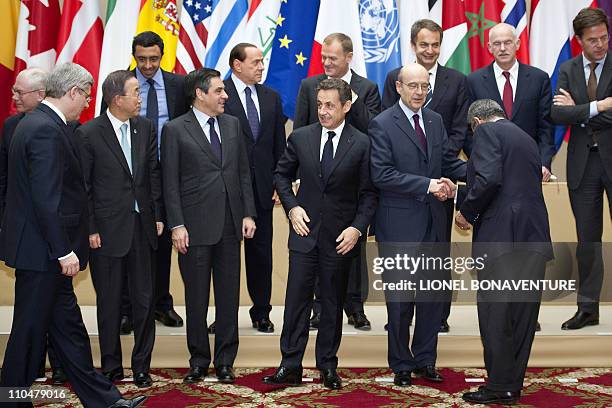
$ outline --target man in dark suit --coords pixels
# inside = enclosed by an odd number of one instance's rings
[[[160,69],[161,60],[164,53],[164,43],[159,35],[151,31],[145,31],[134,37],[132,44],[132,54],[136,62],[135,73],[139,83],[142,101],[140,115],[148,118],[153,121],[157,133],[158,153],[161,145],[162,130],[165,123],[187,112],[188,106],[184,90],[184,77]],[[169,327],[179,327],[183,326],[183,320],[174,310],[172,297],[169,291],[172,247],[170,231],[166,229],[158,238],[158,246],[154,262],[155,276],[155,310],[154,315],[156,320]],[[122,317],[122,333],[129,334],[133,326],[131,316],[130,297],[127,291],[128,286],[125,281],[123,286]],[[102,110],[107,105],[103,101]]]
[[[281,343],[282,361],[275,374],[264,378],[265,383],[297,385],[302,381],[302,362],[309,335],[309,314],[312,302],[314,277],[319,275],[321,315],[316,344],[316,365],[320,372],[324,386],[331,389],[341,389],[341,380],[336,371],[338,361],[337,354],[342,335],[342,312],[352,258],[360,253],[354,248],[367,234],[367,227],[376,208],[377,194],[370,181],[369,170],[370,141],[368,137],[346,122],[345,118],[351,107],[351,89],[347,82],[332,77],[319,82],[317,96],[319,122],[293,131],[288,140],[288,146],[275,171],[275,183],[284,208],[292,224],[289,237],[289,269]],[[301,181],[297,196],[291,188],[299,168]]]
[[[123,380],[123,373],[119,327],[121,313],[120,304],[123,281],[126,274],[130,290],[135,337],[131,366],[135,384],[139,387],[149,387],[152,383],[149,373],[151,355],[155,337],[155,325],[153,316],[154,294],[154,275],[152,271],[152,256],[163,228],[162,217],[161,179],[157,154],[157,139],[155,129],[151,121],[139,116],[140,102],[139,83],[132,72],[123,70],[110,73],[102,85],[103,96],[109,107],[105,113],[81,126],[75,133],[80,140],[81,161],[89,200],[89,242],[91,250],[90,269],[95,290],[102,366],[102,372],[112,381]]]
[[[479,281],[506,281],[527,280],[533,282],[544,279],[546,262],[553,258],[547,212],[542,192],[540,151],[534,139],[512,122],[507,120],[503,109],[494,100],[478,100],[469,107],[468,119],[475,131],[472,155],[468,161],[467,180],[467,194],[456,217],[456,224],[464,230],[474,226],[472,258],[482,260],[484,267],[477,272]],[[494,291],[478,290],[478,314],[488,383],[476,391],[465,393],[462,399],[474,403],[514,403],[519,399],[536,327],[542,290],[524,291]]]
[[[255,232],[254,218],[256,213],[246,145],[239,120],[223,112],[227,96],[219,71],[204,68],[191,72],[186,78],[186,91],[192,100],[193,110],[167,123],[163,132],[162,153],[163,185],[167,222],[172,232],[173,245],[179,251],[179,267],[184,282],[187,318],[187,341],[190,354],[190,371],[184,379],[186,383],[200,382],[206,376],[211,356],[205,320],[208,310],[211,270],[213,279],[216,309],[216,323],[214,364],[219,382],[234,383],[233,363],[238,350],[238,320],[240,269],[240,241],[244,238],[252,238]]]
[[[247,148],[257,215],[257,233],[253,238],[244,242],[247,285],[249,294],[253,302],[253,306],[249,311],[253,326],[260,332],[269,333],[274,332],[274,325],[268,317],[272,308],[270,304],[272,285],[272,244],[273,228],[272,211],[278,198],[273,185],[273,171],[286,146],[286,137],[284,125],[286,118],[283,113],[280,97],[275,91],[268,87],[260,84],[264,67],[262,51],[254,45],[246,43],[239,43],[231,50],[229,60],[233,75],[224,81],[228,99],[225,105],[225,112],[239,119]]]
[[[571,126],[567,158],[567,181],[571,206],[575,218],[578,243],[576,253],[579,274],[578,309],[574,316],[562,324],[562,329],[567,330],[579,329],[585,326],[599,324],[599,302],[604,270],[601,245],[603,226],[603,191],[607,193],[608,203],[612,205],[612,115],[610,102],[612,93],[612,61],[607,59],[608,47],[608,17],[602,9],[582,9],[573,21],[576,37],[582,47],[582,54],[563,64],[560,69],[551,115],[554,123]]]
[[[506,112],[506,116],[534,139],[538,145],[542,166],[542,181],[548,181],[551,176],[551,163],[555,150],[552,125],[550,121],[550,111],[552,100],[550,80],[547,73],[537,68],[519,62],[516,57],[516,53],[521,44],[514,27],[505,23],[500,23],[489,30],[488,49],[495,59],[491,64],[472,73],[467,77],[470,100],[474,101],[480,99],[492,99],[502,106]],[[467,155],[471,150],[472,138],[470,131],[466,143]]]
[[[15,130],[20,121],[24,118],[26,114],[34,110],[45,97],[45,88],[48,73],[38,68],[27,68],[19,73],[16,78],[15,83],[12,90],[13,94],[12,98],[18,113],[6,119],[3,125],[2,132],[2,137],[0,141],[0,220],[3,214],[6,200],[7,180],[9,166],[8,161],[9,148]],[[66,377],[64,372],[52,349],[51,344],[47,340],[46,345],[52,370],[52,383],[55,385],[60,385],[66,382]],[[38,375],[41,378],[45,377],[46,352],[44,352]]]
[[[418,251],[427,250],[425,243],[435,249],[432,243],[443,242],[446,236],[446,225],[447,219],[442,201],[454,197],[455,187],[451,180],[465,180],[465,163],[457,158],[448,148],[446,133],[441,115],[423,107],[429,87],[429,74],[421,64],[411,63],[403,67],[395,84],[401,99],[395,105],[383,112],[370,123],[369,134],[372,141],[371,166],[373,184],[380,190],[380,203],[376,215],[376,238],[381,256],[390,257],[403,254],[414,256],[412,246],[417,245]],[[388,319],[388,362],[395,375],[394,384],[401,386],[411,385],[411,371],[431,381],[439,382],[443,379],[435,369],[437,338],[443,311],[443,303],[438,299],[423,297],[419,294],[397,292],[397,296],[389,291],[385,291]],[[413,345],[409,347],[409,323],[414,309],[417,311]],[[384,271],[383,281],[392,283],[399,277],[394,271]],[[430,271],[414,271],[422,279],[428,279]]]
[[[13,322],[3,362],[0,383],[2,387],[30,387],[35,379],[42,355],[47,333],[71,385],[85,407],[134,407],[141,404],[145,397],[124,400],[117,389],[109,380],[94,369],[89,340],[72,286],[72,277],[86,267],[88,256],[87,234],[88,216],[87,197],[76,144],[66,123],[67,120],[76,120],[89,103],[93,78],[86,70],[76,64],[68,63],[57,66],[47,79],[46,98],[41,105],[21,121],[15,130],[9,153],[11,168],[8,175],[6,206],[0,233],[0,255],[8,266],[16,268],[15,299]]]
[[[424,19],[415,22],[411,28],[411,45],[416,57],[416,62],[428,70],[431,85],[426,98],[425,107],[429,108],[442,116],[448,137],[449,151],[458,156],[464,146],[467,133],[467,125],[465,120],[467,113],[468,103],[467,80],[465,75],[458,71],[443,66],[438,63],[443,36],[443,28],[432,20]],[[401,98],[396,88],[396,82],[401,67],[387,73],[382,101],[383,110],[389,108]],[[445,205],[448,220],[445,241],[450,243],[452,228],[452,221],[454,214],[454,205],[453,200],[446,200]],[[449,332],[448,318],[450,313],[451,301],[448,301],[445,307],[440,332]]]
[[[301,84],[296,101],[294,124],[294,129],[319,122],[316,90],[320,81],[327,78],[337,78],[342,79],[350,85],[352,92],[352,104],[346,118],[347,122],[361,132],[367,134],[369,122],[381,111],[380,96],[377,85],[373,82],[359,75],[349,68],[353,53],[353,44],[351,38],[342,33],[332,33],[323,40],[321,53],[323,66],[325,73],[304,79]],[[371,330],[371,324],[364,312],[363,303],[367,297],[367,273],[363,272],[366,267],[365,252],[354,258],[349,279],[346,301],[344,308],[350,324],[360,330]],[[320,318],[319,285],[315,280],[315,300],[313,306],[313,315],[310,322],[311,328],[318,328]]]

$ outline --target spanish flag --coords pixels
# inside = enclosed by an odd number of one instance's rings
[[[172,72],[174,70],[179,29],[178,16],[178,9],[176,0],[141,0],[140,9],[138,20],[136,33],[140,33],[146,31],[152,31],[160,35],[164,43],[164,54],[161,63],[161,68],[166,71]],[[133,59],[131,68],[135,67],[135,62]]]
[[[0,43],[0,123],[3,123],[5,118],[10,114],[10,109],[12,101],[11,96],[11,91],[14,80],[15,48],[20,4],[20,0],[4,0],[0,6],[0,14],[5,17],[0,25],[0,36],[3,40]]]

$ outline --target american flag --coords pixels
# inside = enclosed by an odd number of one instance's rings
[[[180,16],[180,21],[179,42],[177,47],[175,72],[184,74],[203,67],[206,53],[206,48],[208,33],[207,29],[213,8],[212,0],[184,0],[182,12]]]

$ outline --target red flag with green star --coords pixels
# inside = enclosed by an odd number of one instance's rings
[[[493,61],[493,56],[489,53],[487,45],[488,41],[489,30],[501,21],[500,18],[504,3],[502,0],[465,0],[465,16],[468,27],[468,33],[467,35],[470,54],[471,67],[472,71],[479,69],[489,64]]]

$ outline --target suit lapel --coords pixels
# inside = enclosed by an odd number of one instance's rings
[[[436,132],[432,126],[432,120],[427,108],[422,109],[424,131],[426,135],[427,145],[427,156],[430,161],[432,154],[432,149],[434,144],[434,140],[437,136]]]
[[[175,113],[174,109],[176,104],[175,98],[177,85],[173,76],[162,70],[162,77],[164,82],[164,86],[166,97],[168,116],[171,119],[175,117]]]
[[[143,156],[146,150],[142,144],[144,140],[144,137],[139,137],[138,133],[139,129],[138,129],[140,121],[137,120],[137,118],[130,119],[131,143],[132,170],[132,175],[135,180],[141,165],[144,161]]]
[[[417,138],[414,128],[410,124],[409,120],[397,102],[394,106],[394,110],[393,115],[395,123],[409,138],[415,145],[423,155],[427,157],[427,154],[424,150],[421,144]]]
[[[530,73],[527,67],[524,64],[520,63],[519,64],[517,83],[517,87],[513,103],[512,112],[512,118],[509,118],[510,120],[516,116],[522,102],[527,91],[530,81]]]
[[[239,96],[238,91],[232,79],[231,78],[225,81],[226,87],[226,92],[228,95],[228,99],[226,103],[229,105],[229,111],[235,113],[233,116],[237,117],[239,120],[243,131],[247,139],[251,143],[253,143],[253,137],[251,129],[248,120],[247,116]]]
[[[482,76],[483,82],[487,89],[489,95],[495,95],[495,101],[503,107],[504,106],[501,95],[500,95],[496,80],[495,75],[493,68],[493,62],[483,71]]]
[[[322,129],[321,125],[317,121],[317,126],[313,126],[313,130],[309,137],[309,143],[311,154],[311,158],[313,163],[314,169],[318,169],[318,174],[321,174],[321,161],[320,157],[321,141],[321,137]],[[321,189],[323,186],[323,181],[320,184]]]
[[[204,132],[196,118],[192,110],[190,110],[188,114],[185,116],[184,121],[185,127],[192,138],[198,145],[210,158],[217,166],[221,167],[221,164],[212,150]]]
[[[342,133],[340,137],[334,158],[332,164],[332,169],[329,176],[327,180],[323,181],[327,184],[332,176],[336,168],[337,168],[352,146],[353,144],[353,136],[351,131],[349,127],[350,126],[345,120],[345,125]],[[321,138],[318,139],[321,140]]]
[[[51,108],[41,103],[37,108],[44,112],[59,126],[66,141],[70,149],[69,150],[74,165],[79,171],[82,175],[82,170],[77,147],[73,138],[73,133],[69,127]]]
[[[606,57],[602,71],[601,76],[598,82],[597,91],[597,99],[604,99],[607,97],[606,92],[610,83],[612,79],[612,62],[610,57]]]
[[[120,144],[118,140],[109,118],[106,114],[100,115],[100,120],[99,125],[102,129],[102,134],[103,139],[113,154],[119,162],[123,168],[126,173],[131,176],[131,173],[129,169],[128,164]]]
[[[233,155],[232,152],[235,147],[235,137],[240,135],[236,135],[232,132],[226,119],[226,116],[222,114],[217,117],[219,125],[221,145],[222,149],[222,167],[225,167],[227,160],[232,160]]]
[[[431,101],[427,107],[435,111],[439,104],[443,99],[446,92],[448,88],[448,72],[443,66],[439,65],[438,66],[436,75],[436,79]]]
[[[577,78],[577,95],[572,95],[574,98],[577,104],[581,103],[585,103],[589,101],[587,86],[585,78],[582,53],[574,60],[572,68],[574,78]],[[602,72],[602,78],[603,76],[603,70]],[[599,90],[599,84],[598,86],[598,92]],[[608,59],[606,57],[606,62]]]

